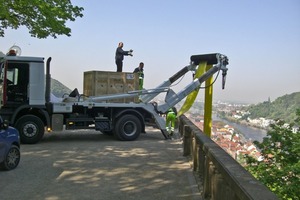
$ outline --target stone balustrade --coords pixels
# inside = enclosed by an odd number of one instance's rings
[[[183,138],[183,155],[190,157],[195,175],[199,186],[200,191],[203,191],[203,199],[208,200],[276,200],[278,199],[275,194],[270,191],[267,187],[257,180],[245,169],[219,146],[208,137],[185,116],[184,115],[179,118],[179,132]]]

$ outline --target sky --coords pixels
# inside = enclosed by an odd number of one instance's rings
[[[0,37],[0,51],[6,52],[13,44],[21,47],[23,56],[52,57],[51,68],[51,76],[71,89],[78,88],[79,92],[83,93],[83,72],[92,70],[103,71],[116,71],[114,56],[118,43],[123,41],[125,50],[133,49],[133,57],[128,56],[124,58],[123,72],[132,72],[141,61],[145,63],[144,71],[145,75],[144,88],[149,89],[155,88],[185,66],[189,65],[191,55],[214,53],[220,53],[226,55],[229,59],[228,71],[225,89],[222,91],[221,76],[219,76],[213,87],[213,100],[252,103],[259,103],[269,99],[273,101],[278,97],[300,91],[300,0],[294,0],[191,0],[131,0],[127,1],[115,0],[73,0],[72,4],[84,7],[83,18],[77,18],[75,22],[68,22],[67,25],[72,29],[71,37],[60,36],[56,39],[51,38],[39,39],[31,37],[25,26],[16,30],[6,29],[4,37]],[[183,79],[175,83],[172,89],[178,93],[192,81],[192,75],[186,74]],[[198,99],[203,99],[204,90],[200,90]]]

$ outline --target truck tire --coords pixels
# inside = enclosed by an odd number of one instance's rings
[[[26,115],[17,120],[15,127],[19,131],[20,137],[21,142],[25,144],[34,144],[40,141],[42,138],[44,134],[44,125],[41,119],[33,115]]]
[[[139,137],[139,136],[141,132],[141,122],[137,117],[133,115],[128,114],[123,116],[116,122],[116,123],[114,131],[114,135],[117,139],[121,140],[130,141],[134,140]]]

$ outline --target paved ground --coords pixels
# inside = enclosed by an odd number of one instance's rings
[[[132,199],[138,200],[143,199],[167,200],[182,199],[186,200],[193,199],[201,199],[200,194],[189,163],[187,159],[182,156],[182,143],[180,139],[170,140],[165,140],[159,130],[153,129],[147,129],[147,134],[142,134],[138,140],[129,142],[123,142],[115,140],[112,136],[103,135],[98,132],[92,131],[83,131],[46,134],[44,138],[40,143],[33,145],[21,145],[21,161],[19,165],[15,170],[9,171],[0,171],[0,199],[3,200],[55,200],[98,199],[103,200]]]

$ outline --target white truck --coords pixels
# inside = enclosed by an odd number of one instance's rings
[[[42,57],[34,57],[20,56],[13,54],[0,56],[0,115],[19,131],[22,143],[33,144],[39,142],[42,138],[45,131],[57,131],[77,129],[95,129],[107,134],[113,134],[117,139],[122,140],[129,141],[137,139],[142,132],[145,132],[145,126],[150,125],[154,125],[159,128],[166,139],[168,138],[165,125],[165,120],[162,114],[166,113],[169,108],[173,107],[210,77],[217,72],[222,71],[224,82],[227,71],[228,59],[225,55],[217,53],[212,54],[196,55],[191,56],[190,64],[184,67],[179,71],[154,89],[143,90],[139,91],[132,91],[127,93],[85,97],[79,94],[73,93],[63,101],[52,101],[50,91],[50,80],[51,82],[50,67],[51,57],[47,59],[46,66]],[[210,69],[199,78],[194,80],[182,90],[176,94],[170,87],[172,84],[187,72],[196,70],[200,62],[205,62],[214,66]],[[122,98],[135,97],[140,95],[140,102],[118,103],[111,103],[107,100]],[[160,104],[152,101],[159,93],[165,93],[165,102]]]

